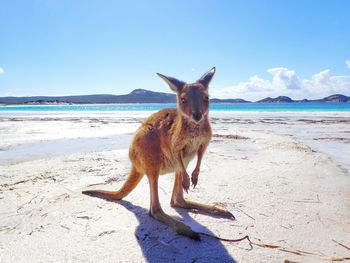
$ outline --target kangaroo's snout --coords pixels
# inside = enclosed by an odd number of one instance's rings
[[[194,121],[195,120],[197,122],[201,121],[203,118],[203,114],[200,112],[196,112],[192,113],[192,117]]]

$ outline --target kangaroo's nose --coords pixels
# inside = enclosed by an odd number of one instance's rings
[[[199,112],[195,112],[192,114],[192,118],[196,121],[198,122],[199,121],[202,119],[202,113]]]

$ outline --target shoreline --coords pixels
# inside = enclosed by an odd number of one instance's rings
[[[26,122],[41,126],[41,122],[49,122],[48,125],[58,126],[63,123],[75,123],[69,127],[74,133],[69,134],[65,133],[56,136],[45,138],[28,139],[13,145],[5,140],[0,144],[0,164],[10,163],[12,156],[17,155],[16,160],[26,159],[18,155],[24,156],[33,149],[35,158],[46,155],[36,153],[42,147],[53,147],[54,156],[72,153],[79,153],[79,147],[82,154],[94,148],[102,150],[104,146],[99,146],[99,141],[112,141],[120,136],[126,136],[126,142],[130,142],[132,135],[144,119],[156,111],[123,111],[69,112],[63,111],[61,112],[12,112],[8,114],[0,113],[0,121],[14,124]],[[261,130],[265,129],[277,134],[291,136],[298,141],[307,145],[313,149],[329,156],[350,171],[350,164],[345,156],[350,156],[350,112],[315,112],[311,115],[305,112],[265,112],[257,111],[253,112],[241,111],[211,111],[210,118],[213,123],[220,122],[230,125],[234,125],[238,128],[244,126],[244,132],[249,132],[249,126]],[[82,125],[91,132],[75,132]],[[59,147],[65,141],[69,143],[72,147]],[[343,123],[349,128],[338,128],[334,125],[342,126]],[[128,148],[129,144],[123,141],[124,148]],[[317,125],[313,129],[309,129],[308,125]],[[48,131],[41,131],[41,133],[52,133],[52,129]],[[119,149],[118,143],[114,142],[115,147]],[[8,149],[10,156],[5,157]],[[105,149],[114,149],[107,145]],[[224,124],[218,129],[225,129]],[[316,128],[323,131],[317,132]],[[92,133],[90,128],[94,128]],[[35,159],[32,155],[31,160]],[[113,126],[108,128],[104,126]],[[48,152],[48,148],[44,151]]]
[[[146,118],[150,115],[158,111],[159,110],[142,110],[102,111],[97,110],[93,111],[0,111],[0,118],[19,117],[28,117],[53,116],[51,117],[60,116],[72,117],[76,116],[81,117],[94,115],[104,117],[139,117]],[[218,117],[222,118],[229,117],[236,115],[246,116],[254,118],[259,117],[286,117],[290,118],[299,117],[305,117],[309,118],[320,117],[335,117],[350,118],[350,111],[341,111],[337,110],[333,111],[320,111],[316,110],[312,111],[284,111],[254,110],[250,111],[242,110],[211,110],[209,114],[210,118],[214,117]]]

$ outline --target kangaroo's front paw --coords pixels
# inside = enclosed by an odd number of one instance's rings
[[[199,169],[195,169],[192,174],[191,176],[191,180],[193,188],[195,188],[197,184],[198,181]]]
[[[186,173],[187,174],[183,174],[182,183],[183,189],[187,192],[188,192],[190,185],[190,178],[188,174]]]

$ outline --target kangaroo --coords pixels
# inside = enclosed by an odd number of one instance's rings
[[[109,200],[120,200],[127,196],[137,185],[145,174],[147,176],[150,187],[150,216],[170,226],[179,234],[187,236],[193,239],[200,239],[199,234],[183,223],[167,215],[162,209],[159,201],[158,190],[158,179],[160,174],[175,172],[175,181],[170,203],[172,207],[198,210],[208,214],[235,219],[231,213],[214,205],[206,205],[184,199],[183,189],[188,192],[191,181],[194,188],[197,184],[203,155],[211,139],[212,133],[208,117],[209,103],[208,86],[215,73],[215,66],[194,83],[188,84],[175,78],[157,73],[177,95],[177,109],[163,109],[148,117],[136,131],[129,149],[129,155],[132,165],[129,176],[121,188],[117,191],[90,190],[82,192],[84,194]],[[194,170],[190,177],[186,170],[189,163],[197,154],[197,162]]]

